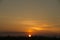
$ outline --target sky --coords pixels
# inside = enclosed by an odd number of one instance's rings
[[[58,0],[0,0],[0,32],[25,32],[38,31],[45,30],[59,33],[60,29],[60,1]]]

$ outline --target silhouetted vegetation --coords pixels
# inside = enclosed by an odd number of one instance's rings
[[[21,36],[15,37],[8,36],[4,37],[0,37],[0,40],[60,40],[60,38],[53,37],[49,37],[39,36],[35,36],[28,38],[30,37],[25,37]]]

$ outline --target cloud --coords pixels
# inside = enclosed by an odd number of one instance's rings
[[[2,1],[3,0],[0,0],[0,4]]]
[[[59,5],[60,4],[60,0],[58,0]]]

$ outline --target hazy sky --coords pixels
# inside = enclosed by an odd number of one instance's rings
[[[52,30],[50,31],[54,30],[53,31],[55,30],[59,32],[60,28],[60,1],[58,0],[0,0],[0,32],[12,31],[15,32],[22,32],[20,31],[25,32],[29,30],[39,30],[37,31],[44,30]]]

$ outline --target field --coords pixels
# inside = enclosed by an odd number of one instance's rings
[[[39,36],[27,37],[19,36],[15,37],[11,36],[6,36],[4,37],[0,37],[0,40],[60,40],[60,38],[58,37],[49,37],[43,36]]]

